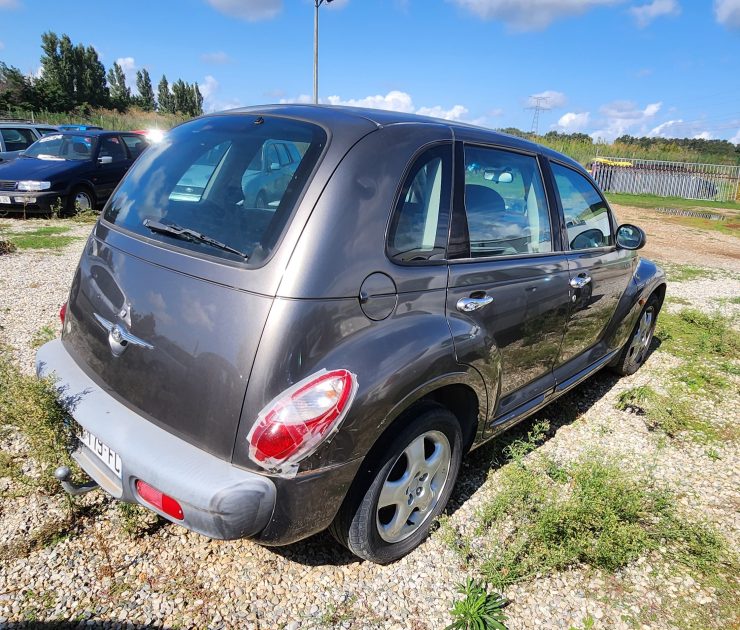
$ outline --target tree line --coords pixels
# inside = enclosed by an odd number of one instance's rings
[[[64,34],[60,37],[54,32],[45,32],[41,39],[41,69],[37,76],[27,76],[17,68],[0,61],[0,111],[13,109],[42,110],[53,112],[68,112],[76,109],[85,110],[92,108],[111,108],[123,112],[134,106],[146,111],[159,111],[165,113],[179,113],[190,116],[197,116],[203,114],[203,97],[196,82],[191,84],[179,79],[170,85],[166,77],[162,76],[155,95],[149,72],[144,68],[136,72],[136,94],[132,94],[132,88],[128,86],[123,68],[116,62],[106,71],[94,47],[81,44],[73,44],[68,35]]]

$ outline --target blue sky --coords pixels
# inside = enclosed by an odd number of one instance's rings
[[[337,0],[321,7],[320,94],[323,102],[365,105],[423,113],[497,127],[514,126],[528,131],[532,124],[531,95],[546,95],[538,130],[581,131],[608,141],[621,134],[721,138],[740,143],[740,0]],[[312,89],[313,0],[128,0],[124,2],[37,0],[0,0],[0,59],[29,73],[38,72],[40,34],[47,30],[69,34],[74,43],[94,44],[107,68],[118,59],[132,77],[137,68],[148,68],[156,85],[162,74],[200,84],[208,110],[279,101],[309,100]]]

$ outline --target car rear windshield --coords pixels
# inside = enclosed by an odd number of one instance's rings
[[[268,256],[282,233],[327,141],[326,133],[317,125],[285,118],[239,114],[200,118],[176,127],[141,155],[106,206],[103,219],[123,228],[170,245],[233,261],[258,264]],[[286,151],[296,159],[279,159]]]

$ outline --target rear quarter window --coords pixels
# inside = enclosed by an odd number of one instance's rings
[[[236,262],[245,262],[240,255],[195,240],[186,240],[151,230],[143,223],[148,220],[193,230],[247,255],[251,264],[258,264],[269,256],[288,222],[327,142],[326,133],[317,125],[289,119],[238,115],[204,117],[184,124],[170,131],[162,142],[151,146],[137,161],[104,209],[104,219],[127,230],[172,246]],[[276,155],[275,144],[293,145],[288,150],[299,156],[299,160],[285,167],[269,159]]]

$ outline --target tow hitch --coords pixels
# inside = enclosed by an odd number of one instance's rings
[[[70,481],[71,475],[71,470],[66,466],[60,466],[54,471],[54,475],[57,480],[59,480],[64,490],[69,494],[73,496],[81,495],[97,488],[99,484],[93,480],[77,485]]]

